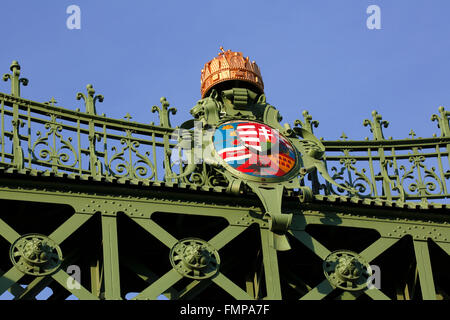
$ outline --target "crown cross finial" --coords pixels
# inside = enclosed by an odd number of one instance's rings
[[[124,115],[125,120],[126,118],[128,122],[129,121],[132,119],[132,116],[127,112],[125,116]]]
[[[54,105],[58,102],[57,101],[53,96],[48,102],[44,102],[44,104],[50,105],[52,106],[56,106]]]

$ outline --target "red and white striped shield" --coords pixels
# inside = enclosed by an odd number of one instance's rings
[[[266,125],[258,123],[252,122],[254,123],[242,123],[238,125],[236,130],[238,137],[244,146],[255,150],[258,152],[263,153],[271,149],[272,146],[278,144],[278,132]]]

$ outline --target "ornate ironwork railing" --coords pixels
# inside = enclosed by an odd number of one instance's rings
[[[392,201],[420,201],[425,204],[429,201],[437,199],[446,199],[450,197],[447,182],[450,176],[450,147],[449,112],[439,106],[439,115],[433,114],[430,120],[437,121],[441,132],[441,137],[423,138],[415,138],[414,131],[410,132],[411,138],[399,140],[385,139],[381,127],[387,127],[388,123],[376,111],[372,112],[372,120],[367,119],[363,121],[364,126],[369,126],[373,136],[373,140],[353,141],[346,141],[346,137],[339,141],[322,141],[326,148],[325,160],[328,170],[335,181],[354,188],[358,191],[358,196],[384,199]],[[326,182],[322,184],[320,177],[314,176],[312,180],[313,190],[317,191],[323,189],[326,194],[352,195],[347,191],[341,190]],[[311,118],[308,113],[304,112],[305,120],[301,124],[309,123],[308,129],[312,131]],[[319,125],[316,120],[315,126]]]
[[[84,100],[85,112],[63,108],[55,105],[55,100],[43,103],[20,98],[20,85],[27,85],[28,80],[20,77],[20,65],[13,61],[10,74],[5,74],[2,79],[11,81],[11,94],[0,93],[0,167],[21,170],[28,169],[30,173],[46,171],[52,173],[82,175],[97,178],[123,178],[144,181],[163,181],[174,172],[182,173],[183,165],[173,160],[172,153],[177,142],[170,138],[176,128],[171,127],[169,115],[177,111],[169,106],[166,98],[161,98],[161,107],[153,106],[152,112],[159,112],[159,125],[131,122],[128,113],[125,120],[112,119],[96,113],[96,103],[103,101],[103,95],[96,95],[92,85],[87,85],[87,94],[79,93],[75,98]],[[374,111],[372,120],[364,120],[363,124],[370,127],[373,134],[373,140],[353,141],[322,141],[326,148],[325,163],[334,180],[357,190],[360,197],[379,198],[394,201],[420,201],[424,203],[438,199],[445,202],[450,196],[447,182],[450,176],[450,145],[449,112],[440,106],[439,113],[432,116],[432,121],[437,121],[441,132],[441,137],[415,138],[400,140],[385,139],[381,128],[389,125]],[[303,183],[310,186],[314,193],[346,195],[354,196],[326,182],[314,172]],[[168,181],[185,183],[214,185],[211,181],[215,173],[204,164],[200,164],[200,172],[192,176]],[[294,123],[311,132],[319,125],[305,110],[303,120]]]

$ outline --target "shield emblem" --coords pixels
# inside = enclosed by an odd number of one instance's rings
[[[237,120],[225,123],[221,125],[216,129],[213,140],[216,152],[226,164],[237,171],[254,177],[267,178],[276,178],[283,177],[292,170],[296,163],[296,153],[290,142],[285,138],[276,130],[264,124],[252,121]]]

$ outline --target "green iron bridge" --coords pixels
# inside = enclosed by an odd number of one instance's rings
[[[137,293],[134,299],[156,299],[162,295],[170,299],[202,300],[217,299],[245,299],[294,300],[341,299],[448,300],[450,293],[450,224],[448,180],[450,176],[450,143],[449,112],[442,107],[430,117],[439,126],[440,136],[399,140],[385,139],[383,131],[389,124],[375,111],[362,124],[369,127],[374,137],[362,141],[340,140],[314,142],[325,147],[323,157],[316,157],[325,170],[316,169],[302,170],[294,177],[295,187],[254,187],[229,178],[220,167],[203,162],[191,168],[178,159],[184,157],[173,134],[180,128],[171,126],[169,116],[177,111],[164,99],[151,110],[159,115],[159,124],[146,124],[111,118],[96,113],[96,104],[104,100],[89,84],[86,93],[77,93],[76,98],[84,101],[85,109],[72,110],[55,105],[55,101],[35,102],[21,97],[20,90],[29,80],[20,77],[20,66],[15,60],[3,80],[11,82],[11,93],[0,93],[0,295],[8,290],[17,299],[34,299],[45,287],[53,290],[48,300],[64,300],[72,294],[81,300],[122,300],[130,292]],[[302,119],[280,128],[293,141],[307,141],[319,123],[304,110]],[[77,278],[69,269],[78,267]],[[267,105],[260,98],[257,103]]]

